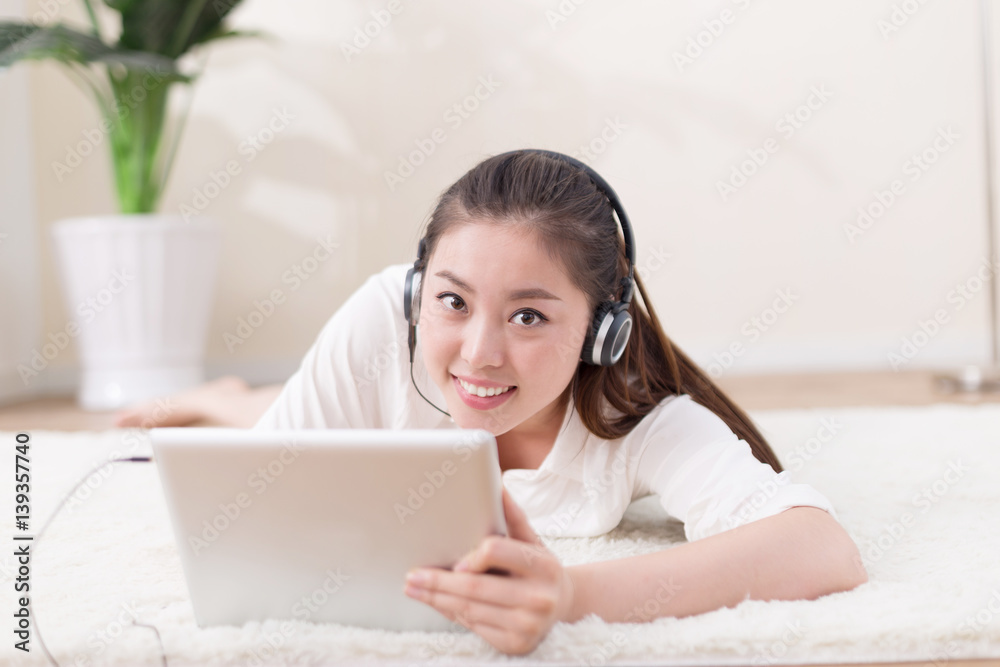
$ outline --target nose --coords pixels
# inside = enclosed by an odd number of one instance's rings
[[[472,368],[496,367],[502,365],[505,354],[504,327],[493,324],[485,317],[472,317],[465,328],[462,349],[462,358]]]

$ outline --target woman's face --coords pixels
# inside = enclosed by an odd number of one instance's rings
[[[483,428],[498,436],[516,429],[533,431],[559,425],[563,416],[560,399],[574,375],[591,315],[585,294],[568,278],[561,261],[550,256],[541,245],[536,233],[519,226],[474,222],[456,224],[439,239],[423,277],[419,325],[420,343],[429,375],[442,391],[455,424],[463,428]]]

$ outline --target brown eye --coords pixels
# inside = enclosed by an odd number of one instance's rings
[[[512,318],[515,323],[526,326],[536,326],[546,319],[538,312],[530,310],[524,310],[516,313]]]
[[[464,301],[456,295],[448,293],[450,294],[443,294],[438,297],[445,305],[448,308],[454,310],[462,310],[466,307]]]

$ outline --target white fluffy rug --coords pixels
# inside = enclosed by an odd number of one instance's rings
[[[922,408],[865,408],[752,412],[795,480],[810,483],[828,496],[863,553],[871,580],[856,590],[811,601],[781,602],[746,601],[738,606],[684,619],[667,618],[643,624],[608,624],[592,616],[574,625],[559,624],[531,656],[509,659],[472,633],[398,633],[294,621],[283,634],[277,622],[201,630],[195,625],[156,472],[151,464],[120,464],[91,479],[85,495],[52,524],[31,567],[33,606],[46,642],[62,665],[158,664],[159,651],[152,631],[129,625],[134,617],[159,629],[171,665],[205,664],[231,665],[456,662],[511,662],[521,664],[764,664],[820,662],[937,661],[937,667],[956,658],[1000,656],[1000,406],[937,406]],[[116,451],[123,454],[148,452],[147,442],[130,431],[73,434],[32,432],[32,530],[37,530],[78,476]],[[634,504],[620,527],[600,538],[546,540],[567,565],[655,551],[684,541],[680,524],[666,521],[653,497]],[[3,478],[1,524],[5,537],[13,534],[13,433],[0,433],[6,451],[0,469]],[[3,616],[10,627],[13,611],[14,548],[4,546],[0,560]],[[15,650],[10,629],[0,648],[0,664],[45,665],[36,640],[29,655]]]

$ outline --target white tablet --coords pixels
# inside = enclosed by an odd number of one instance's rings
[[[482,430],[340,430],[272,431],[211,428],[158,428],[150,431],[154,456],[169,510],[197,625],[241,624],[249,620],[294,619],[398,630],[445,630],[457,627],[436,610],[403,594],[405,572],[416,566],[451,567],[489,534],[506,535],[497,449],[494,435]]]

